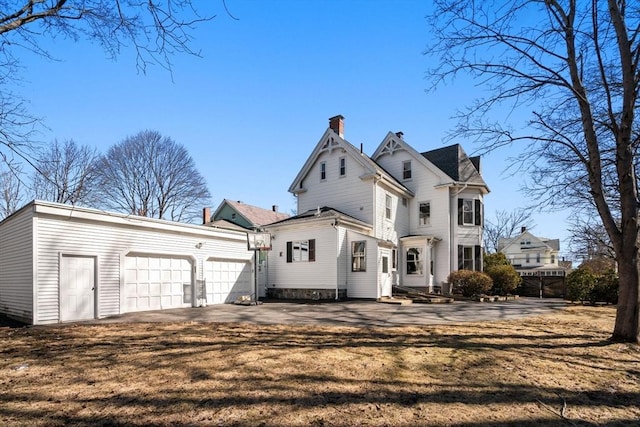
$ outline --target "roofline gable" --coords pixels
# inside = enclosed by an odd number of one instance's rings
[[[248,223],[253,225],[256,226],[256,224],[255,224],[247,218],[237,209],[232,205],[230,204],[228,199],[223,199],[223,200],[212,216],[212,219],[216,217],[216,215],[225,207],[223,206],[228,206],[232,209]]]
[[[364,178],[379,175],[392,183],[396,181],[395,177],[391,176],[378,165],[377,165],[373,159],[367,156],[346,140],[342,138],[329,127],[322,136],[312,152],[292,183],[289,188],[288,191],[294,194],[304,192],[304,189],[300,187],[300,183],[304,180],[317,160],[320,154],[326,151],[331,152],[336,149],[341,149],[364,168],[366,172],[359,177]],[[399,182],[395,184],[399,189],[411,194],[410,190],[403,186]]]
[[[376,161],[384,155],[392,155],[397,151],[403,150],[408,152],[411,156],[433,173],[439,177],[443,183],[450,182],[451,178],[435,165],[405,141],[392,132],[389,132],[381,142],[371,158]],[[393,142],[393,146],[390,150],[387,145]]]

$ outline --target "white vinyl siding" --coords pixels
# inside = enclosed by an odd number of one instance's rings
[[[318,289],[335,289],[338,267],[338,231],[328,223],[308,226],[302,226],[283,229],[274,228],[269,230],[275,237],[272,241],[272,250],[269,254],[268,287],[273,288]],[[287,245],[293,242],[315,240],[315,262],[287,262]]]
[[[106,215],[98,211],[44,204],[36,206],[35,219],[32,208],[25,212],[25,225],[33,218],[34,240],[30,239],[29,228],[21,227],[8,221],[2,224],[2,241],[5,242],[5,232],[14,233],[20,232],[22,242],[12,249],[25,255],[19,261],[0,259],[3,274],[6,268],[16,270],[14,285],[9,287],[10,291],[19,283],[20,294],[13,297],[6,311],[19,312],[28,312],[31,293],[35,287],[36,311],[33,321],[38,324],[60,322],[59,307],[59,271],[60,255],[93,256],[98,259],[96,283],[97,317],[121,314],[123,305],[121,289],[124,285],[124,259],[127,254],[136,253],[163,256],[171,255],[198,261],[195,265],[202,265],[202,260],[214,257],[250,261],[253,253],[247,250],[246,233],[229,232],[182,224],[149,220],[136,217],[123,217],[116,214]],[[29,261],[29,249],[33,243],[36,250],[34,262]],[[1,274],[3,282],[7,279],[7,275]],[[203,274],[200,270],[198,280]],[[17,269],[22,271],[18,276]]]
[[[0,312],[28,322],[32,320],[33,310],[33,275],[32,270],[35,264],[33,258],[33,217],[30,209],[26,209],[17,213],[0,224]]]
[[[382,240],[397,242],[398,237],[408,234],[409,230],[409,205],[403,205],[402,200],[402,196],[392,192],[389,188],[378,185],[375,190],[377,213],[375,220],[375,236]],[[391,208],[391,219],[387,219],[387,208]]]
[[[414,158],[408,151],[400,150],[391,155],[383,155],[376,160],[383,168],[398,179],[402,179],[403,173],[402,162],[412,160],[412,180],[402,181],[416,195],[408,201],[408,213],[404,216],[407,223],[406,229],[403,228],[402,219],[397,216],[396,225],[400,237],[408,235],[429,235],[439,239],[433,249],[434,271],[435,275],[433,281],[437,284],[445,282],[453,263],[457,262],[456,235],[452,241],[451,227],[457,228],[457,206],[452,206],[453,200],[447,187],[436,187],[446,183],[433,171],[428,169],[421,160]],[[419,202],[430,202],[430,227],[419,224]],[[405,261],[405,249],[401,253],[400,269],[406,268]],[[475,239],[476,245],[478,240],[477,232],[473,232]],[[475,194],[470,191],[463,194]],[[477,226],[472,228],[477,231]],[[410,287],[413,283],[407,283]],[[385,232],[381,227],[380,231]],[[473,196],[477,198],[477,193]]]
[[[304,186],[308,191],[298,194],[298,214],[325,206],[338,208],[342,212],[373,225],[372,181],[359,179],[361,175],[365,174],[365,169],[349,156],[345,157],[347,164],[347,176],[339,178],[339,163],[338,158],[343,156],[339,149],[330,153],[326,152],[322,153],[304,181]],[[318,179],[322,162],[326,162],[326,180],[322,181]]]
[[[346,252],[346,256],[349,269],[347,280],[347,296],[350,298],[367,298],[374,299],[379,297],[378,292],[378,272],[377,268],[378,262],[378,250],[377,241],[373,238],[357,233],[351,231],[347,231],[347,239],[349,243]],[[366,245],[365,262],[367,266],[374,266],[371,268],[367,268],[367,271],[351,271],[351,251],[352,243],[364,241]]]

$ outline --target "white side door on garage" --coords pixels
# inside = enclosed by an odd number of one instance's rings
[[[89,320],[95,317],[95,257],[71,256],[61,255],[59,296],[60,300],[60,321],[66,321]]]
[[[191,307],[193,299],[193,265],[189,259],[177,257],[149,255],[126,255],[125,260],[125,273],[124,294],[122,312],[130,312],[185,307]]]
[[[240,295],[252,295],[251,264],[249,261],[226,260],[207,260],[204,264],[204,275],[206,282],[206,300],[208,304],[214,304],[229,303],[235,301]]]

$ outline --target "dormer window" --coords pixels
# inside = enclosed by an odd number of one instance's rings
[[[403,172],[403,180],[408,180],[412,178],[412,175],[411,162],[409,159],[408,161],[404,161],[402,162]]]
[[[339,160],[339,176],[342,177],[346,176],[346,157],[341,157]]]

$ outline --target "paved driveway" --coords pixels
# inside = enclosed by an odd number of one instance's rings
[[[257,306],[244,306],[229,304],[215,305],[199,308],[187,308],[130,313],[100,320],[96,323],[133,322],[242,322],[260,324],[300,324],[355,326],[387,326],[447,324],[467,322],[507,320],[539,315],[562,309],[568,305],[561,299],[551,299],[521,298],[514,301],[490,303],[467,302],[457,301],[451,304],[422,304],[400,305],[379,303],[371,301],[357,301],[314,303],[268,302]]]

